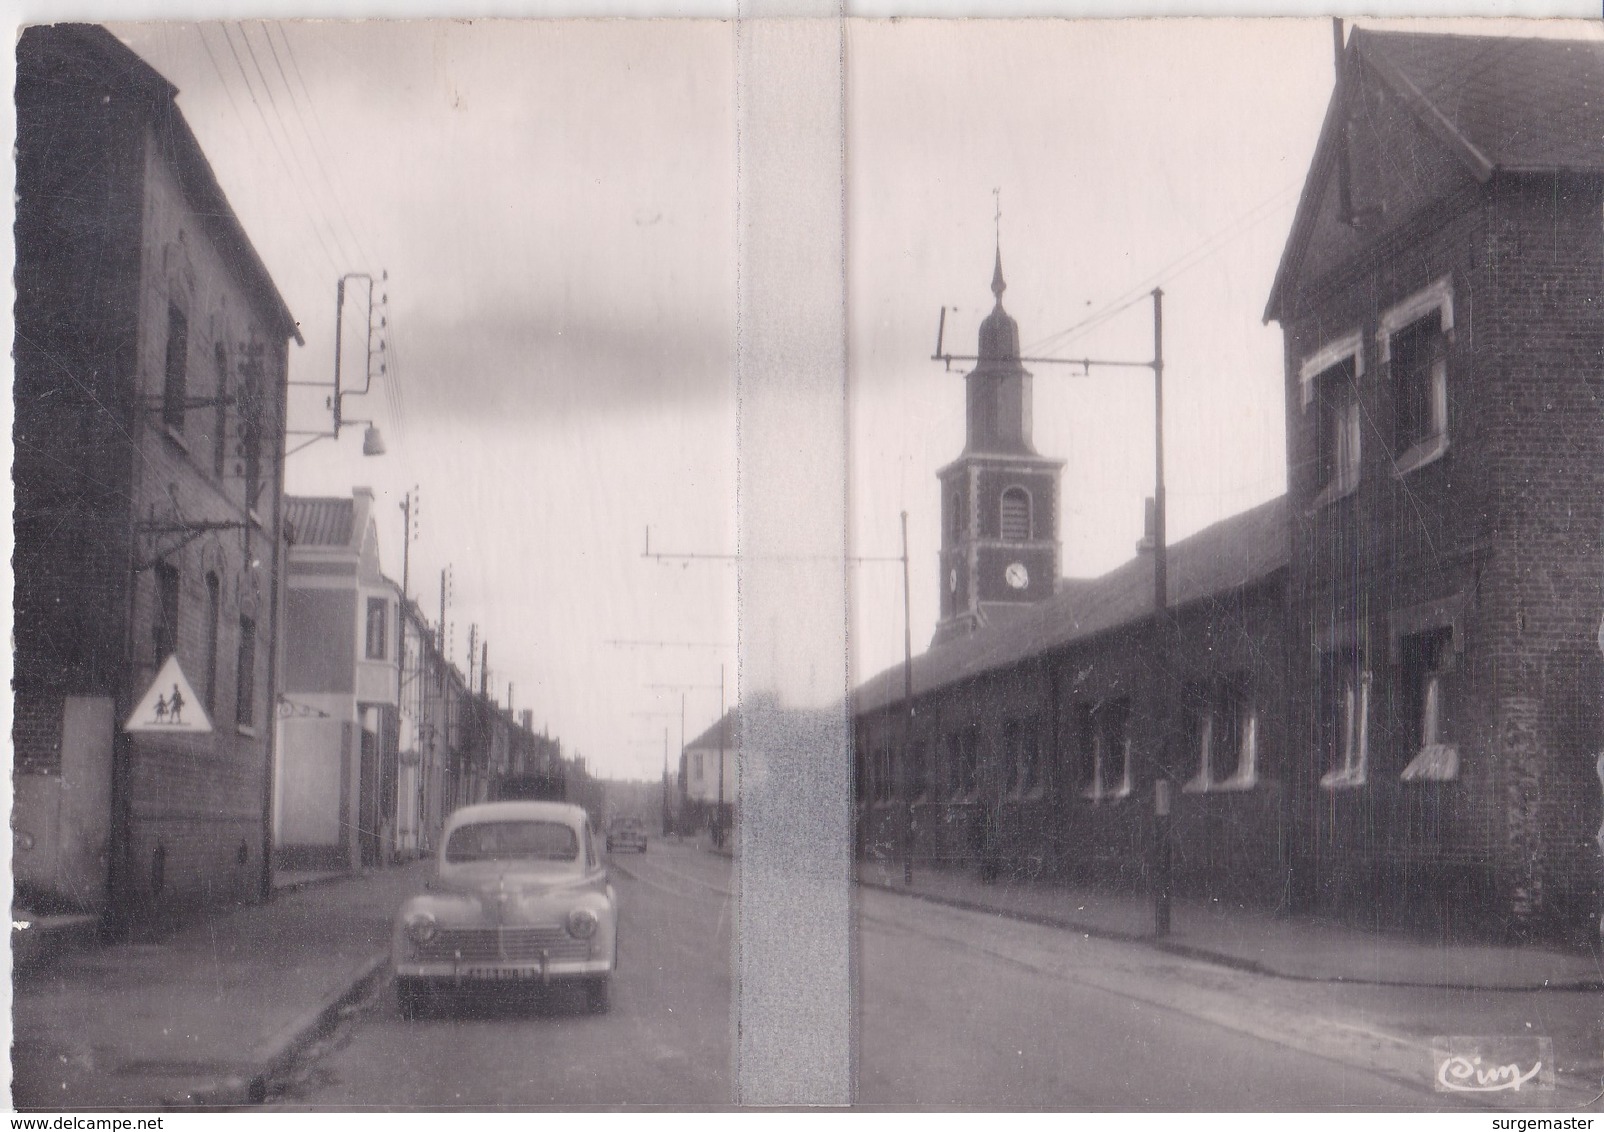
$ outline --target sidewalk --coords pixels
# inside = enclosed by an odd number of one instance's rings
[[[1144,942],[1173,953],[1276,976],[1300,980],[1493,990],[1599,991],[1604,988],[1604,970],[1599,957],[1540,948],[1446,942],[1365,931],[1323,921],[1177,899],[1172,905],[1170,934],[1162,940],[1153,937],[1153,903],[1148,894],[1114,894],[1048,881],[981,882],[977,869],[942,868],[915,863],[913,886],[904,885],[902,863],[887,860],[858,862],[859,883],[942,903],[1113,938]]]
[[[295,876],[271,903],[196,914],[156,939],[66,949],[36,966],[13,973],[13,1108],[101,1110],[244,1104],[258,1095],[267,1074],[279,1067],[345,1003],[385,970],[391,921],[403,898],[423,885],[428,863],[422,861],[362,874]]]

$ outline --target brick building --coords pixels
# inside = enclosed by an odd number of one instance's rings
[[[1600,43],[1357,32],[1352,36],[1266,314],[1285,330],[1288,494],[1171,546],[1167,615],[1151,612],[1152,565],[1141,556],[1099,580],[1057,579],[1052,593],[989,608],[944,561],[942,618],[932,648],[914,661],[911,713],[900,666],[864,683],[853,700],[859,851],[1061,874],[1128,889],[1146,886],[1158,783],[1172,783],[1176,884],[1183,893],[1453,933],[1598,938],[1604,669],[1595,637],[1604,603],[1604,52]],[[1007,521],[1008,472],[952,499],[951,472],[975,455],[943,471],[944,554],[967,543],[992,548],[993,595],[1004,594],[1038,530]],[[1017,340],[1000,304],[983,326],[969,401],[971,446],[977,433],[976,375],[1018,372]],[[999,405],[1028,449],[1029,388]]]
[[[1604,589],[1604,302],[1604,45],[1569,41],[1355,32],[1345,46],[1340,77],[1266,312],[1285,330],[1290,543],[1291,727],[1299,753],[1290,828],[1292,892],[1300,901],[1399,920],[1442,915],[1471,927],[1584,931],[1598,910],[1600,797],[1593,766],[1601,747],[1601,668],[1595,637]]]
[[[13,869],[20,900],[42,906],[131,912],[161,904],[256,899],[265,891],[280,544],[279,533],[287,343],[300,340],[294,321],[231,208],[175,102],[176,89],[98,26],[59,25],[24,29],[17,46],[15,444],[15,852]],[[123,725],[162,667],[175,657],[212,729],[128,732]]]

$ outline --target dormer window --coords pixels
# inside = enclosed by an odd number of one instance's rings
[[[1013,541],[1023,541],[1031,538],[1031,501],[1028,492],[1022,487],[1016,485],[1008,488],[1002,493],[1001,506],[1000,535],[1003,539]]]

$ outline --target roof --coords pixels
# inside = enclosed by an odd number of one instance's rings
[[[729,750],[738,749],[741,725],[739,704],[729,710],[719,721],[709,727],[702,733],[686,744],[685,749],[717,750],[721,747]]]
[[[1595,173],[1604,171],[1604,41],[1542,38],[1468,36],[1375,31],[1359,28],[1350,35],[1343,58],[1343,79],[1332,97],[1265,313],[1266,320],[1279,319],[1317,225],[1330,178],[1335,175],[1346,147],[1357,149],[1372,124],[1359,109],[1366,89],[1377,89],[1391,99],[1476,180],[1484,183],[1496,173],[1566,172]],[[1346,129],[1351,116],[1367,129]]]
[[[1350,49],[1364,56],[1381,76],[1425,117],[1436,116],[1439,127],[1469,153],[1479,154],[1493,170],[1599,170],[1604,167],[1604,42],[1541,38],[1485,37],[1367,31],[1358,28],[1350,41]]]
[[[352,545],[355,532],[355,500],[351,497],[305,497],[285,496],[284,501],[284,521],[290,531],[293,544],[299,546],[347,547]]]
[[[545,801],[503,801],[468,805],[455,810],[447,820],[449,830],[471,822],[492,821],[541,820],[577,824],[589,821],[585,810],[580,806],[569,803]]]
[[[1151,616],[1153,604],[1152,555],[1142,555],[1096,579],[1065,579],[1054,596],[966,636],[950,639],[913,659],[913,691],[917,695],[1024,662],[1061,647],[1137,623]],[[1281,496],[1204,529],[1168,548],[1168,595],[1172,610],[1261,582],[1286,566],[1288,558],[1285,496]],[[897,664],[863,683],[853,695],[853,714],[872,711],[902,700],[904,681],[903,667]]]
[[[221,247],[222,258],[240,274],[242,282],[265,302],[280,324],[279,331],[304,346],[298,325],[228,201],[203,150],[176,103],[178,89],[103,26],[89,24],[55,24],[24,28],[17,45],[19,71],[26,60],[46,61],[51,50],[80,56],[112,87],[130,92],[147,108],[190,203]]]

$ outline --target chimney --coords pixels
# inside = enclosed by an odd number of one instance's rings
[[[1151,555],[1156,547],[1156,506],[1154,497],[1147,497],[1145,501],[1144,536],[1136,543],[1136,552],[1140,555]]]

